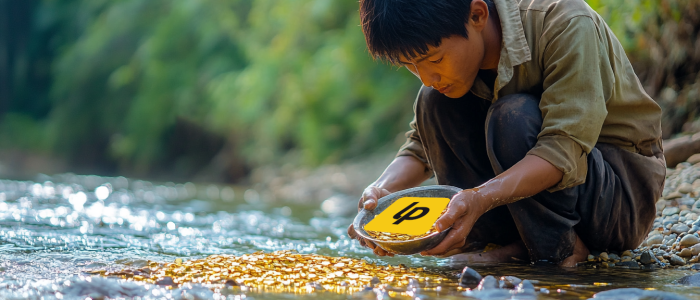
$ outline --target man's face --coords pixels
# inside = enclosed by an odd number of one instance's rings
[[[452,36],[447,38],[443,38],[439,47],[434,47],[430,46],[426,55],[421,56],[411,59],[401,56],[400,58],[401,62],[404,66],[421,80],[424,85],[432,87],[449,98],[458,98],[464,96],[471,88],[484,59],[484,44],[480,32],[472,29],[470,25],[466,25],[469,39],[459,36]]]

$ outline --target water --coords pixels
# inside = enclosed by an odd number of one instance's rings
[[[419,293],[422,298],[465,298],[457,288],[456,275],[462,266],[452,266],[449,260],[418,256],[379,258],[345,235],[352,217],[335,215],[340,209],[332,205],[277,203],[266,202],[257,191],[211,185],[179,184],[160,184],[123,178],[109,178],[93,176],[60,175],[52,177],[44,176],[35,182],[0,180],[0,299],[91,299],[110,298],[173,299],[284,299],[306,297],[322,299],[347,299],[348,295],[319,292],[301,295],[268,293],[243,289],[220,290],[205,286],[189,284],[175,289],[167,289],[153,285],[91,275],[87,271],[100,269],[113,270],[143,267],[150,262],[172,262],[175,258],[196,259],[215,254],[241,255],[255,252],[293,249],[299,252],[364,259],[371,263],[396,265],[401,263],[411,267],[419,267],[448,276],[451,280],[440,285],[424,287]],[[585,299],[600,291],[626,287],[650,288],[678,293],[691,298],[700,298],[700,288],[687,288],[674,283],[677,279],[695,271],[683,270],[644,271],[616,269],[588,269],[564,270],[554,267],[533,267],[526,265],[502,265],[498,266],[472,266],[483,275],[511,275],[535,281],[539,299]],[[351,294],[350,297],[378,299],[373,292]],[[409,300],[414,297],[398,291],[390,295]]]

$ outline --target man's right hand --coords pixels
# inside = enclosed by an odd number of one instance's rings
[[[390,194],[388,190],[374,186],[369,186],[364,190],[363,194],[358,203],[358,212],[363,209],[371,210],[375,209],[379,199]],[[394,256],[394,254],[385,250],[368,240],[366,240],[357,234],[352,224],[348,227],[348,233],[349,237],[358,240],[362,246],[372,249],[376,256]]]

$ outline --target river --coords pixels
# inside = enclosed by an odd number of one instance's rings
[[[349,298],[378,299],[372,291],[348,293],[321,291],[306,293],[283,293],[237,288],[224,291],[207,286],[190,284],[172,289],[154,285],[88,274],[94,270],[116,270],[146,266],[149,262],[168,263],[180,258],[187,260],[200,259],[215,254],[243,255],[259,251],[295,250],[299,253],[354,258],[380,265],[405,265],[441,274],[449,279],[437,285],[424,286],[418,294],[392,293],[393,297],[401,299],[425,299],[444,298],[467,299],[457,287],[457,277],[462,266],[451,265],[448,260],[416,255],[380,259],[346,236],[346,229],[352,218],[333,214],[333,208],[316,204],[269,203],[260,198],[258,191],[244,188],[210,185],[159,183],[116,177],[83,176],[64,174],[53,176],[40,175],[33,181],[0,180],[0,299],[94,299],[117,298],[154,299],[289,299],[293,298],[342,299]],[[482,275],[515,276],[533,281],[539,299],[586,299],[601,291],[629,287],[652,289],[677,293],[690,298],[700,298],[700,288],[685,287],[675,283],[677,279],[696,271],[674,269],[656,270],[592,269],[581,267],[573,270],[513,264],[492,266],[471,266]]]

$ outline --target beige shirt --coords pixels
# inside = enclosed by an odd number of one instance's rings
[[[647,156],[654,156],[662,152],[661,139],[661,109],[643,89],[620,43],[601,17],[582,0],[494,0],[501,24],[503,40],[498,68],[498,74],[492,91],[478,76],[471,90],[476,96],[495,102],[500,97],[516,93],[526,93],[542,97],[539,106],[544,121],[536,146],[527,153],[548,161],[564,174],[562,181],[548,191],[554,191],[575,186],[585,182],[587,171],[587,155],[598,142],[612,144],[629,151]],[[408,140],[397,156],[408,155],[416,157],[427,163],[413,119],[411,123],[412,130],[407,133]]]

